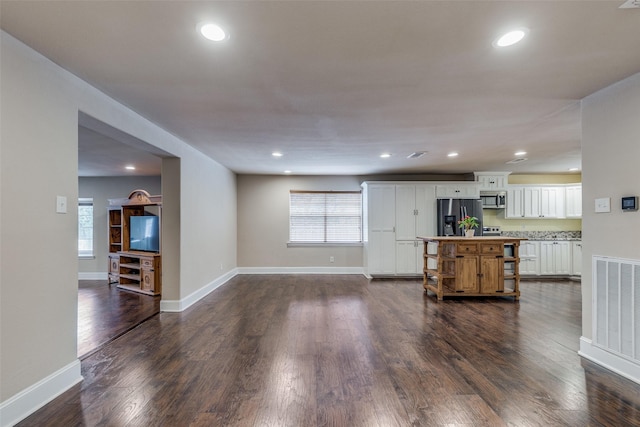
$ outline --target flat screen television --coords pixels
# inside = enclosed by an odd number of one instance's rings
[[[160,248],[159,247],[159,218],[156,216],[147,215],[143,216],[130,216],[130,239],[129,246],[130,250],[154,252],[159,252]]]

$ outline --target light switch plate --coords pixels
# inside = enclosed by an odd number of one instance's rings
[[[598,213],[603,213],[610,212],[610,198],[597,198],[599,199],[595,199],[595,212]]]
[[[64,196],[57,196],[56,199],[56,213],[67,213],[67,198]]]

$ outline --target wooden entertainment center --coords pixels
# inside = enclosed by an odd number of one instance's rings
[[[131,217],[138,216],[144,216],[150,209],[152,215],[158,217],[158,223],[161,224],[161,218],[162,196],[152,196],[144,190],[135,190],[125,199],[109,199],[108,218],[109,263],[108,276],[109,284],[116,283],[119,288],[155,296],[161,294],[161,252],[130,250]]]

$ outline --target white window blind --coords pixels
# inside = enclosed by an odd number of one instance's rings
[[[309,243],[348,243],[361,242],[362,230],[362,223],[361,192],[316,192],[290,191],[290,242]]]
[[[81,257],[89,257],[93,256],[93,198],[82,198],[78,200],[78,255]]]

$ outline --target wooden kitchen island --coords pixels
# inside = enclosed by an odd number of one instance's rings
[[[430,291],[434,292],[439,300],[451,296],[511,296],[518,301],[520,296],[519,283],[520,279],[519,270],[519,246],[521,241],[527,239],[495,236],[488,237],[437,236],[439,237],[418,237],[424,241],[424,266],[423,284],[425,292]]]

